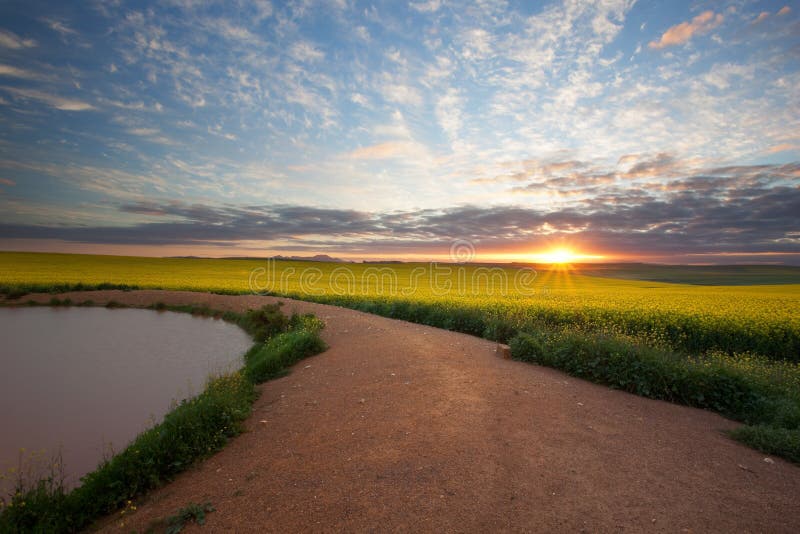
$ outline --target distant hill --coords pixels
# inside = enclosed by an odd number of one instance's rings
[[[321,255],[309,256],[286,256],[278,255],[270,257],[246,256],[235,256],[215,258],[196,256],[172,256],[168,258],[181,259],[212,259],[235,260],[264,260],[271,259],[289,261],[310,261],[321,262],[344,263],[352,263],[351,261],[333,257],[325,254],[319,254]]]
[[[320,255],[309,256],[311,257],[297,256],[287,256],[277,255],[272,257],[272,259],[280,260],[301,261],[329,262],[338,263],[351,263],[350,261],[338,258],[332,257],[326,254],[318,254]]]

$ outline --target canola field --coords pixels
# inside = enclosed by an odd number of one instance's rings
[[[747,353],[783,361],[800,362],[800,285],[700,286],[579,275],[567,269],[536,270],[475,265],[405,263],[391,264],[333,263],[269,260],[154,258],[2,252],[0,256],[0,286],[12,291],[67,289],[71,287],[122,286],[230,293],[265,293],[333,303],[504,340],[503,329],[512,331],[540,325],[616,333],[693,354],[719,350],[728,354]]]
[[[278,295],[340,305],[372,313],[466,333],[509,344],[515,359],[556,368],[581,378],[643,396],[711,410],[746,424],[731,432],[732,437],[752,447],[800,464],[800,284],[790,284],[798,271],[788,268],[686,270],[624,266],[623,278],[612,278],[620,269],[608,266],[592,277],[564,268],[537,269],[468,264],[351,264],[269,260],[152,258],[0,252],[0,292],[13,304],[25,304],[24,294],[35,291],[61,292],[69,290],[141,288]],[[703,286],[629,279],[638,275],[702,280]],[[716,271],[737,285],[711,285]],[[777,273],[775,285],[745,285],[770,280],[771,273]],[[69,304],[54,294],[52,305]]]

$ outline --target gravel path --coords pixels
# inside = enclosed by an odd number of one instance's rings
[[[111,299],[131,305],[197,303],[238,311],[281,300],[285,311],[313,312],[327,323],[323,335],[331,349],[299,363],[289,376],[264,384],[245,433],[233,440],[224,450],[143,499],[122,527],[118,518],[105,522],[105,532],[144,531],[151,521],[171,515],[190,502],[211,502],[216,511],[208,515],[205,527],[189,526],[184,532],[394,531],[478,532],[497,531],[800,532],[800,468],[737,444],[721,432],[737,424],[706,411],[645,399],[578,380],[554,370],[498,358],[492,341],[325,305],[265,297],[155,291],[67,293],[76,302],[88,299],[101,303]]]

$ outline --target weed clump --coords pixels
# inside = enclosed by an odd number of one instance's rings
[[[327,348],[319,333],[323,326],[323,322],[313,316],[306,315],[302,316],[296,315],[289,321],[293,328],[286,332],[279,333],[262,344],[255,345],[245,356],[245,375],[256,384],[280,376],[285,373],[287,368],[304,358],[322,352]]]
[[[257,310],[251,310],[246,313],[242,319],[241,326],[252,335],[256,342],[264,342],[275,335],[286,331],[290,325],[290,320],[280,311],[280,304],[268,304]]]
[[[183,527],[188,523],[195,522],[199,525],[204,525],[206,514],[215,511],[212,505],[208,502],[201,504],[190,502],[187,506],[181,509],[174,515],[166,519],[165,524],[165,534],[177,534],[182,531]]]

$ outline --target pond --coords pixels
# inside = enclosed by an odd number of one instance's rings
[[[179,313],[132,309],[34,307],[30,308],[0,308],[0,474],[7,475],[0,482],[0,490],[4,494],[11,488],[8,474],[22,462],[23,469],[40,466],[61,455],[67,485],[76,486],[81,476],[93,470],[110,451],[120,451],[139,433],[162,419],[174,403],[202,392],[208,375],[238,369],[242,364],[242,356],[252,343],[248,335],[237,326],[218,320]]]

